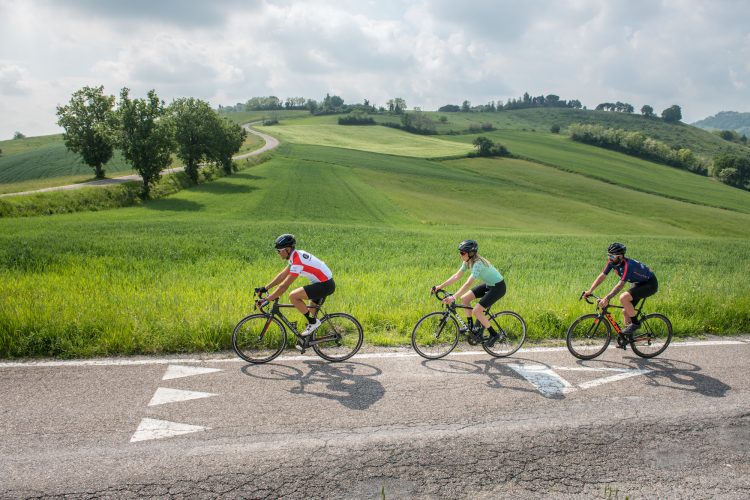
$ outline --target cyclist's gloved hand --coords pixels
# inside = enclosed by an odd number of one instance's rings
[[[258,308],[262,308],[268,305],[269,301],[265,299],[261,299],[256,301],[256,304]]]
[[[588,297],[593,294],[587,290],[583,292],[582,295],[583,298],[588,298]]]
[[[262,286],[263,287],[258,287],[254,289],[256,295],[260,295],[267,292],[268,290],[266,287]]]
[[[436,286],[432,286],[430,293],[433,294],[435,294],[439,288]]]
[[[447,304],[449,304],[455,302],[455,296],[451,295],[447,296],[442,300],[442,303]]]

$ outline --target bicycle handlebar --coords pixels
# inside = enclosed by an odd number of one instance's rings
[[[447,297],[452,296],[454,295],[442,289],[437,289],[433,292],[438,300],[441,301]]]

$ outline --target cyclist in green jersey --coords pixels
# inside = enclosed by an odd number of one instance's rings
[[[474,240],[464,240],[459,244],[458,248],[462,262],[460,269],[444,283],[432,287],[431,293],[457,282],[468,269],[472,272],[462,287],[452,296],[447,297],[442,301],[447,304],[454,302],[456,297],[460,297],[464,306],[470,307],[470,303],[477,298],[481,299],[472,309],[465,309],[469,327],[475,336],[481,336],[482,331],[485,327],[490,334],[486,344],[490,346],[494,345],[499,335],[490,324],[485,314],[485,310],[505,295],[506,291],[506,285],[503,277],[492,264],[478,253],[478,243]],[[484,282],[470,289],[475,280]],[[472,316],[477,319],[477,325],[473,323]]]

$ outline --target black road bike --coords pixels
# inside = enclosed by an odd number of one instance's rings
[[[238,356],[250,363],[266,363],[279,356],[287,345],[287,330],[291,331],[296,338],[296,346],[303,353],[311,347],[322,359],[334,362],[347,360],[359,350],[363,342],[363,329],[359,322],[351,315],[344,313],[325,313],[322,308],[324,298],[318,305],[313,302],[309,305],[321,314],[320,325],[311,335],[301,335],[297,328],[297,323],[289,320],[282,312],[282,308],[294,308],[293,304],[279,304],[278,299],[273,302],[269,310],[267,310],[268,304],[262,300],[267,294],[255,303],[255,308],[262,312],[249,315],[242,319],[235,327],[232,334],[232,345]]]
[[[430,313],[421,318],[416,324],[411,335],[411,343],[416,352],[423,357],[429,359],[438,359],[447,355],[457,346],[460,335],[464,335],[470,345],[481,344],[485,351],[495,357],[504,357],[515,353],[524,343],[526,335],[526,323],[520,315],[511,311],[504,311],[492,314],[489,307],[485,312],[491,324],[499,335],[493,346],[488,346],[486,342],[490,334],[476,334],[471,331],[464,320],[465,314],[459,314],[458,309],[472,309],[456,302],[444,306],[443,310]],[[436,290],[435,295],[439,301],[453,295],[443,290]]]
[[[596,304],[596,313],[583,315],[574,321],[567,331],[567,346],[569,350],[576,358],[587,360],[595,358],[603,353],[607,348],[612,338],[612,328],[617,334],[617,347],[624,349],[630,345],[634,353],[643,358],[652,358],[662,353],[672,340],[672,326],[670,320],[664,315],[657,313],[643,314],[642,309],[646,299],[641,300],[636,310],[636,317],[641,323],[640,329],[630,336],[623,334],[620,326],[608,310],[612,308],[622,309],[622,306],[609,305],[601,310],[598,304],[599,297],[591,295],[597,302],[592,302],[589,297],[585,297],[586,302],[590,304]],[[585,291],[578,299],[584,298]]]

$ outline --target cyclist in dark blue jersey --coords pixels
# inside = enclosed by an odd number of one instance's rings
[[[621,294],[619,298],[623,308],[623,316],[626,327],[622,333],[627,335],[633,333],[640,327],[640,323],[635,316],[635,306],[639,301],[656,293],[658,289],[658,282],[654,273],[644,264],[636,260],[625,257],[626,248],[624,244],[616,242],[608,246],[608,261],[606,266],[590,287],[584,294],[588,298],[594,291],[606,278],[610,271],[614,269],[620,279],[611,292],[599,301],[599,307],[606,307],[611,299],[624,287],[626,282],[634,284],[629,290]]]

